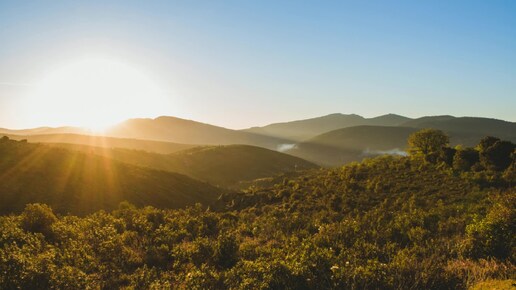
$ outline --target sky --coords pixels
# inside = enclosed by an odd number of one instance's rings
[[[98,118],[111,112],[119,118],[170,115],[236,129],[335,113],[353,113],[369,117],[390,113],[414,117],[429,115],[479,116],[516,121],[516,1],[199,1],[0,1],[0,127],[23,128],[42,126],[76,125],[85,118]],[[88,75],[98,75],[107,70],[111,86],[85,91],[99,96],[87,97],[82,88],[98,83],[84,81],[80,69],[89,68]],[[160,92],[153,95],[144,92],[147,87]],[[91,59],[96,60],[85,66],[76,64]],[[153,84],[133,89],[135,83]],[[113,75],[120,71],[133,71],[137,73]],[[59,87],[61,82],[68,83],[66,90]],[[112,92],[113,96],[102,94],[101,90]],[[91,70],[91,63],[102,63]],[[125,91],[116,89],[126,83]],[[88,98],[88,111],[83,98]],[[47,91],[40,93],[42,85]]]

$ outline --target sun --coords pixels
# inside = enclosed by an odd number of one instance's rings
[[[32,123],[50,126],[76,126],[88,128],[95,131],[100,131],[119,122],[132,117],[156,115],[168,107],[167,97],[155,82],[141,71],[127,64],[107,59],[95,58],[91,59],[85,59],[68,64],[51,71],[34,86],[34,90],[30,93],[23,104],[25,116],[20,116],[29,119]]]

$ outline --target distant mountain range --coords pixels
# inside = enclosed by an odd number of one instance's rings
[[[115,126],[106,132],[106,135],[116,137],[155,140],[188,144],[211,145],[222,145],[241,144],[258,146],[271,149],[275,149],[278,144],[286,141],[282,138],[229,129],[189,120],[172,117],[160,117],[153,119],[131,119]]]
[[[443,130],[450,135],[452,143],[473,146],[477,144],[482,137],[490,135],[516,143],[516,123],[493,119],[476,117],[430,116],[415,119],[393,114],[389,114],[371,118],[365,118],[358,115],[332,114],[316,118],[273,124],[241,130],[234,130],[189,120],[165,116],[152,119],[130,119],[115,126],[103,134],[110,138],[83,136],[89,132],[83,129],[71,127],[51,128],[40,128],[24,130],[16,130],[0,129],[0,133],[25,136],[12,138],[25,138],[32,142],[57,143],[69,143],[111,148],[125,148],[143,150],[159,153],[171,153],[201,145],[231,145],[236,144],[256,146],[284,152],[324,165],[338,165],[351,161],[359,160],[376,152],[404,150],[407,138],[410,133],[422,128],[434,128]],[[62,133],[74,133],[83,135],[71,135]]]
[[[361,116],[353,114],[348,115],[337,113],[315,118],[288,122],[271,124],[263,127],[255,127],[243,130],[243,131],[268,136],[280,137],[294,141],[302,141],[330,131],[347,127],[368,125],[379,126],[398,126],[413,119],[393,114],[389,114],[371,118],[365,118]]]

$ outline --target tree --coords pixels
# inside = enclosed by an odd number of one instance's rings
[[[443,147],[441,153],[439,157],[439,160],[443,162],[449,166],[453,166],[453,162],[455,155],[457,151],[455,148],[445,147]]]
[[[511,155],[516,148],[516,144],[508,141],[498,140],[487,147],[482,144],[482,140],[479,146],[481,149],[480,156],[480,160],[483,166],[488,169],[496,171],[502,171],[508,168],[511,164],[512,160]]]
[[[416,156],[422,156],[428,162],[435,163],[438,159],[442,152],[444,147],[445,149],[449,144],[449,137],[445,133],[440,130],[432,129],[423,129],[410,135],[408,139],[409,151],[411,155]]]
[[[455,154],[453,158],[453,168],[457,170],[464,171],[470,171],[472,167],[473,166],[479,162],[479,152],[476,150],[472,148],[466,148],[462,149],[457,149]]]
[[[482,138],[479,143],[477,147],[478,151],[482,153],[483,152],[484,152],[498,141],[500,141],[500,139],[496,137],[491,136],[487,136],[483,138]]]
[[[57,218],[54,214],[52,210],[48,205],[44,204],[27,204],[21,216],[21,222],[22,228],[30,232],[37,233],[41,233],[47,238],[51,236],[52,232],[51,225],[57,221]]]

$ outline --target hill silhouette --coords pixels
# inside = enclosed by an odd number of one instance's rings
[[[198,203],[211,204],[217,197],[220,190],[209,185],[180,174],[143,168],[118,162],[106,157],[91,154],[18,141],[2,138],[0,142],[0,213],[17,212],[24,208],[25,204],[37,202],[49,204],[58,212],[65,213],[83,214],[102,209],[112,209],[117,207],[119,203],[125,200],[140,205],[150,205],[162,208],[177,208]]]
[[[68,134],[46,134],[24,135],[10,135],[2,134],[14,140],[22,140],[24,139],[32,143],[55,143],[83,145],[106,148],[122,148],[147,151],[156,153],[167,154],[194,147],[195,145],[156,141],[136,139],[120,138],[90,135]]]
[[[278,145],[289,141],[279,138],[261,135],[248,132],[234,130],[189,120],[166,116],[162,116],[154,119],[131,119],[121,123],[113,127],[105,133],[107,136],[164,141],[188,144],[211,145],[223,145],[240,144],[253,145],[271,149],[276,149]]]
[[[498,137],[512,142],[516,142],[516,123],[496,119],[473,117],[461,117],[457,118],[449,116],[438,116],[434,117],[426,117],[413,120],[403,123],[403,126],[419,128],[432,128],[441,130],[464,137],[468,135],[472,136],[485,135],[497,136]]]
[[[75,127],[67,126],[61,127],[41,127],[25,129],[14,129],[0,128],[0,134],[7,135],[7,134],[12,135],[25,135],[48,134],[73,134],[88,135],[92,134],[92,131],[84,128]]]
[[[315,118],[288,122],[271,124],[263,127],[254,127],[243,131],[250,132],[263,135],[286,138],[295,141],[302,141],[332,130],[355,126],[366,125],[391,126],[397,126],[412,119],[409,118],[393,114],[384,115],[369,119],[355,114],[349,114],[349,115],[337,113]]]
[[[239,184],[249,182],[259,178],[272,177],[289,172],[316,168],[316,165],[300,158],[263,148],[248,145],[202,146],[189,149],[170,154],[159,154],[136,150],[131,150],[119,148],[109,149],[87,146],[81,146],[61,144],[54,144],[58,146],[93,153],[111,158],[122,162],[154,169],[180,173],[211,184],[223,187],[239,187]]]

